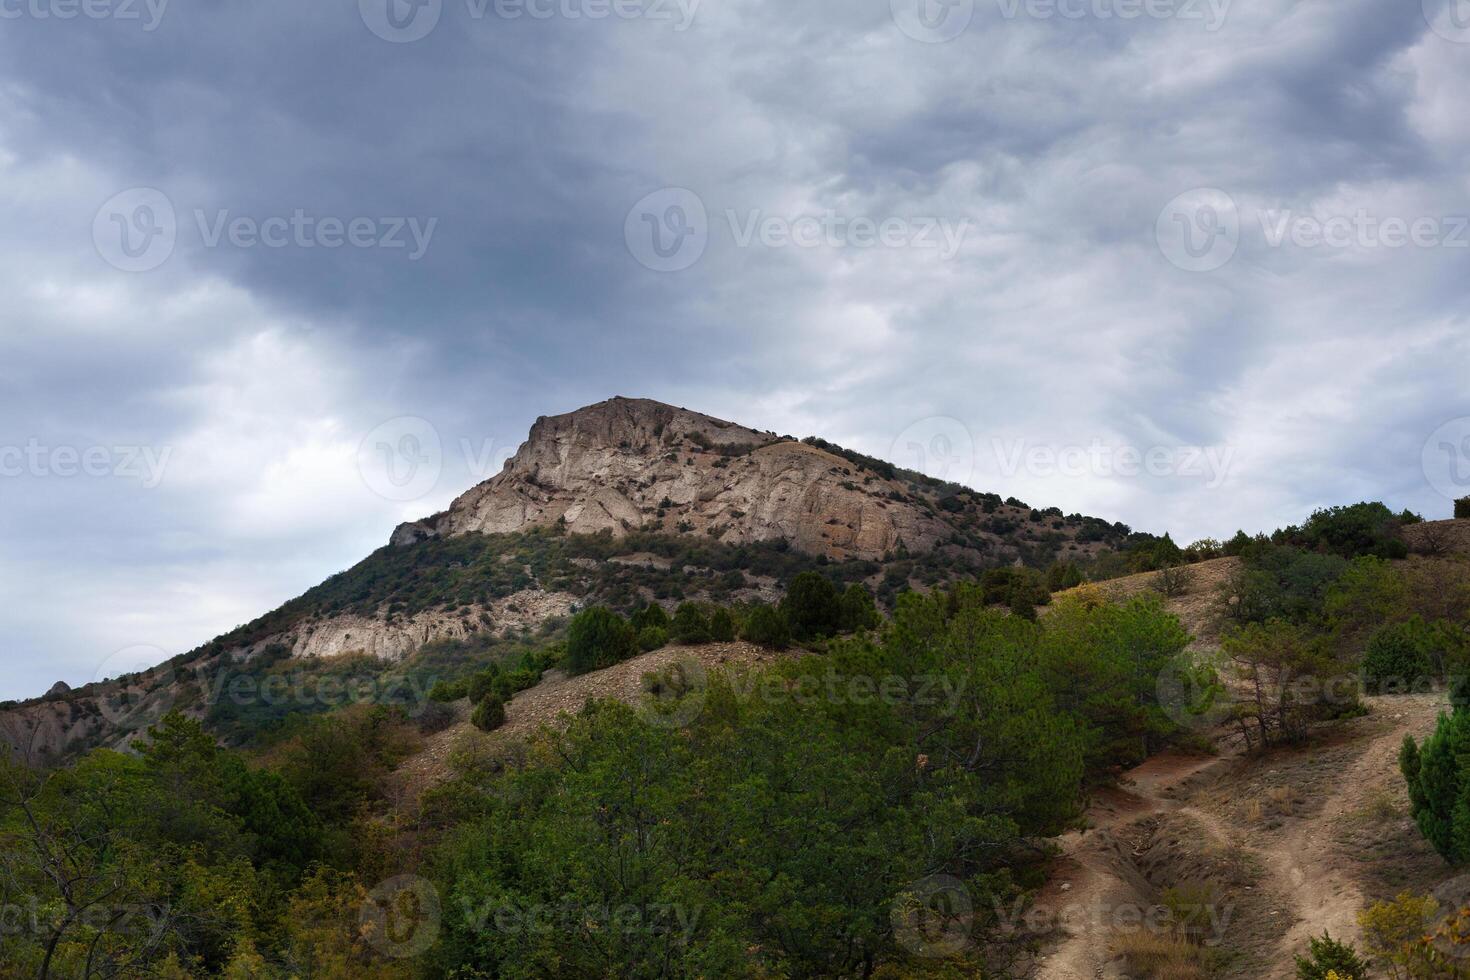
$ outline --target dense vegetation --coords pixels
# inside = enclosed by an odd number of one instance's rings
[[[130,752],[92,751],[65,768],[0,767],[0,906],[23,909],[20,928],[0,929],[0,963],[15,974],[46,977],[908,977],[1001,976],[1028,951],[1026,941],[1004,928],[997,910],[1020,909],[1048,875],[1049,839],[1077,825],[1088,792],[1169,745],[1200,745],[1200,734],[1226,723],[1254,750],[1309,737],[1319,723],[1364,711],[1358,695],[1450,686],[1456,708],[1422,744],[1406,742],[1401,760],[1417,825],[1449,862],[1470,863],[1470,582],[1464,559],[1434,553],[1401,562],[1409,516],[1367,504],[1329,510],[1274,535],[1189,545],[1130,533],[1123,562],[1155,572],[1155,591],[1110,604],[1091,585],[1054,599],[1098,569],[1079,562],[988,568],[924,593],[897,586],[887,602],[881,565],[822,563],[770,545],[752,549],[649,536],[627,541],[546,534],[457,539],[377,555],[280,617],[388,606],[456,609],[531,582],[571,590],[585,601],[566,622],[431,644],[398,665],[345,656],[303,666],[275,648],[218,672],[221,687],[259,693],[282,679],[307,686],[283,702],[189,692],[164,716]],[[404,791],[425,742],[457,717],[488,733],[503,725],[510,700],[554,669],[585,674],[664,647],[739,639],[771,649],[800,648],[761,667],[691,672],[683,663],[645,677],[640,701],[592,701],[562,729],[457,744],[447,772],[421,799]],[[1187,655],[1188,634],[1163,603],[1193,562],[1228,554],[1241,560],[1215,597],[1223,630],[1218,658]],[[1410,895],[1364,913],[1374,963],[1427,962],[1470,934],[1470,920],[1450,920],[1432,937],[1394,932],[1414,911]],[[1322,978],[1364,965],[1357,952],[1325,936],[1305,950],[1297,971]],[[632,548],[662,559],[628,567],[605,561]]]

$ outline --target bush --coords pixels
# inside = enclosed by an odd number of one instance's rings
[[[505,703],[497,695],[489,694],[478,702],[471,716],[471,721],[474,726],[482,731],[489,732],[498,729],[506,722]]]
[[[1411,693],[1422,688],[1425,681],[1435,675],[1432,635],[1422,620],[1416,617],[1408,621],[1384,625],[1370,636],[1361,664],[1364,687],[1370,693]]]
[[[1470,496],[1456,500],[1454,504],[1454,516],[1456,520],[1465,519],[1470,519]]]
[[[1402,524],[1417,521],[1416,516],[1408,513],[1396,515],[1380,502],[1372,502],[1315,511],[1303,527],[1288,529],[1281,533],[1288,539],[1317,551],[1336,554],[1349,559],[1364,555],[1390,559],[1407,558],[1408,550],[1401,533]]]
[[[1461,864],[1470,858],[1470,809],[1460,804],[1466,785],[1466,769],[1470,764],[1470,710],[1456,708],[1452,713],[1440,715],[1434,732],[1419,746],[1411,736],[1406,736],[1399,755],[1400,769],[1406,781],[1412,816],[1421,833],[1442,857],[1451,864]]]
[[[719,606],[709,617],[709,630],[711,639],[715,642],[730,642],[736,638],[736,626],[734,618],[728,609]]]
[[[466,695],[472,704],[479,704],[494,688],[496,679],[499,675],[499,669],[492,665],[491,667],[475,674],[468,678],[465,688]]]
[[[742,633],[742,638],[749,642],[769,649],[782,650],[790,646],[791,638],[789,627],[784,616],[779,610],[763,603],[753,607],[746,619]]]
[[[679,605],[673,618],[668,634],[674,643],[685,645],[709,643],[712,637],[710,623],[700,606],[690,601]]]
[[[655,627],[667,630],[670,625],[670,618],[662,606],[655,602],[651,602],[631,617],[631,622],[635,629],[641,632],[650,627]]]
[[[875,628],[881,620],[873,596],[866,587],[859,583],[851,583],[840,598],[840,629],[844,632],[858,632]]]
[[[803,572],[793,579],[781,606],[793,637],[802,642],[829,637],[838,631],[841,621],[841,601],[836,589],[829,579],[817,572]]]
[[[1174,598],[1185,595],[1188,591],[1192,580],[1192,573],[1188,567],[1183,565],[1173,565],[1162,568],[1156,575],[1154,581],[1155,588],[1166,597]]]
[[[1325,932],[1321,937],[1310,939],[1307,957],[1296,956],[1295,960],[1298,980],[1327,980],[1329,974],[1335,973],[1340,979],[1365,980],[1368,976],[1368,964],[1360,957],[1352,946],[1333,939]]]
[[[607,667],[631,658],[637,653],[637,637],[631,624],[606,607],[596,606],[578,613],[569,624],[567,643],[567,667],[572,674],[579,674]]]
[[[660,649],[669,643],[669,634],[666,629],[656,626],[648,626],[638,632],[638,648],[644,652],[649,652]]]

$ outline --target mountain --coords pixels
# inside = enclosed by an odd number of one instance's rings
[[[901,588],[929,587],[1002,565],[1044,566],[1055,560],[1085,561],[1124,543],[1128,528],[934,480],[816,439],[798,441],[650,400],[616,398],[566,414],[538,419],[524,444],[499,474],[464,493],[445,512],[396,528],[387,546],[280,608],[152,671],[70,689],[60,685],[43,698],[0,709],[0,738],[35,756],[58,757],[95,745],[121,743],[164,702],[206,717],[219,715],[219,676],[242,665],[361,655],[386,666],[403,664],[432,644],[482,642],[525,636],[594,601],[625,610],[645,602],[705,598],[729,601],[773,600],[796,573],[816,567],[839,582],[864,582],[886,604]]]

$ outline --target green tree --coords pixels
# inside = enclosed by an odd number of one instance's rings
[[[1308,955],[1295,957],[1298,980],[1328,980],[1329,974],[1335,975],[1340,980],[1365,980],[1370,976],[1368,963],[1362,959],[1351,945],[1333,939],[1325,931],[1322,936],[1310,938]]]
[[[736,626],[734,618],[729,610],[724,607],[717,607],[709,617],[709,630],[711,639],[715,642],[730,642],[736,638]]]
[[[1386,624],[1373,633],[1368,642],[1361,665],[1365,688],[1371,693],[1405,694],[1425,690],[1435,677],[1433,634],[1423,621],[1416,617],[1404,622]]]
[[[791,642],[790,630],[784,615],[777,609],[763,603],[753,606],[746,617],[742,632],[742,638],[749,642],[769,649],[782,650],[787,648]]]
[[[710,642],[712,638],[710,621],[702,607],[694,602],[685,602],[678,607],[672,620],[669,634],[672,641],[682,645],[696,645]]]
[[[1470,859],[1470,784],[1465,769],[1470,763],[1470,711],[1459,708],[1438,718],[1435,730],[1420,746],[1407,735],[1400,754],[1400,768],[1405,778],[1413,817],[1422,834],[1445,860],[1452,864],[1461,864]]]
[[[477,704],[471,716],[471,723],[481,731],[490,732],[502,727],[506,720],[506,712],[504,702],[494,694],[487,694]]]
[[[669,643],[669,632],[664,628],[656,626],[649,626],[642,629],[638,634],[638,643],[639,649],[645,652],[651,652],[662,648]]]
[[[867,588],[860,583],[851,583],[841,595],[839,625],[842,632],[852,633],[876,628],[881,621],[874,598]]]
[[[661,628],[667,630],[670,624],[670,618],[661,605],[655,602],[649,602],[646,606],[634,613],[631,620],[633,626],[640,631],[650,627]]]
[[[620,616],[605,607],[595,606],[575,614],[568,627],[567,644],[567,665],[571,673],[580,674],[608,667],[628,659],[637,654],[637,639],[632,625]]]
[[[793,579],[781,604],[782,610],[796,641],[805,642],[832,636],[839,630],[841,619],[841,606],[839,594],[830,580],[817,572],[810,571],[800,573]]]

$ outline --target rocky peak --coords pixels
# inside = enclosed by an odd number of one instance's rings
[[[900,546],[925,551],[947,537],[950,530],[899,481],[877,475],[825,450],[695,412],[646,399],[615,398],[567,414],[537,419],[527,440],[499,475],[465,493],[443,514],[397,528],[391,543],[405,547],[429,538],[478,532],[493,533],[560,524],[573,532],[622,534],[640,529],[703,534],[730,544],[783,539],[804,551],[836,557],[879,558]]]

